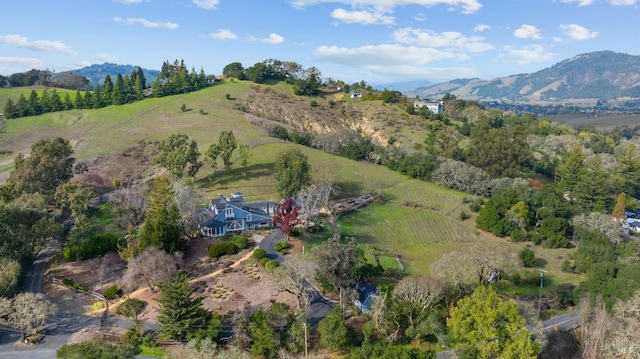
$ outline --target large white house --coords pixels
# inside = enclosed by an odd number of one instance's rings
[[[414,109],[420,110],[423,106],[426,106],[428,110],[434,114],[442,115],[444,112],[444,103],[441,101],[437,102],[427,101],[416,101],[412,104],[414,104]]]
[[[245,204],[242,192],[236,191],[229,197],[225,197],[220,195],[210,201],[209,206],[199,209],[194,215],[197,224],[201,235],[209,237],[218,237],[223,236],[230,232],[238,232],[246,230],[269,227],[273,227],[273,220],[272,215],[274,212],[276,204],[271,201],[249,202]]]

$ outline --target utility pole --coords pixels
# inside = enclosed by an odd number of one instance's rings
[[[546,271],[541,269],[537,269],[540,273],[540,290],[539,294],[538,313],[538,317],[540,317],[541,307],[542,292],[543,286],[543,282],[544,274]]]
[[[307,322],[303,322],[304,333],[305,337],[305,358],[309,357],[308,356],[307,339]]]

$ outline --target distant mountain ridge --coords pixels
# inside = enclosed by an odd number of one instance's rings
[[[460,98],[484,101],[501,101],[519,103],[547,103],[586,100],[612,100],[626,98],[640,98],[640,56],[632,55],[610,51],[599,51],[578,55],[531,74],[518,74],[491,80],[471,79],[458,79],[405,92],[406,96],[438,99],[448,92]]]
[[[114,82],[116,77],[119,72],[122,76],[126,75],[130,75],[133,70],[137,69],[138,66],[117,64],[113,63],[105,63],[101,64],[95,64],[78,69],[62,72],[63,73],[75,73],[84,76],[89,80],[92,87],[98,84],[102,85],[107,74],[108,74]],[[143,69],[142,69],[148,85],[150,85],[161,72],[158,70]]]

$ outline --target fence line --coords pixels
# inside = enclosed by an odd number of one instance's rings
[[[105,309],[102,314],[100,320],[100,327],[103,327],[106,321],[109,311],[109,304],[106,298],[101,294],[92,290],[83,291],[85,290],[80,290],[80,292],[90,295],[102,301],[105,307]],[[78,292],[78,288],[67,285],[61,280],[57,278],[53,277],[53,283],[56,284],[62,285],[70,289],[72,289]]]

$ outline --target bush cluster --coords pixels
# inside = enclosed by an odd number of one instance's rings
[[[275,250],[279,252],[284,254],[286,251],[290,246],[289,242],[285,240],[278,241],[280,242],[275,243]]]
[[[236,254],[239,250],[238,246],[234,243],[230,242],[223,242],[219,243],[213,244],[208,248],[208,254],[210,258],[216,258],[220,257],[224,255],[229,255]]]
[[[65,248],[63,253],[65,261],[70,262],[70,261],[91,259],[99,257],[109,252],[116,252],[118,248],[118,244],[121,238],[118,234],[112,233],[104,233],[91,236],[82,241],[76,241],[68,244]]]
[[[103,291],[103,296],[108,300],[113,300],[121,296],[123,293],[122,289],[117,285],[114,284]]]

